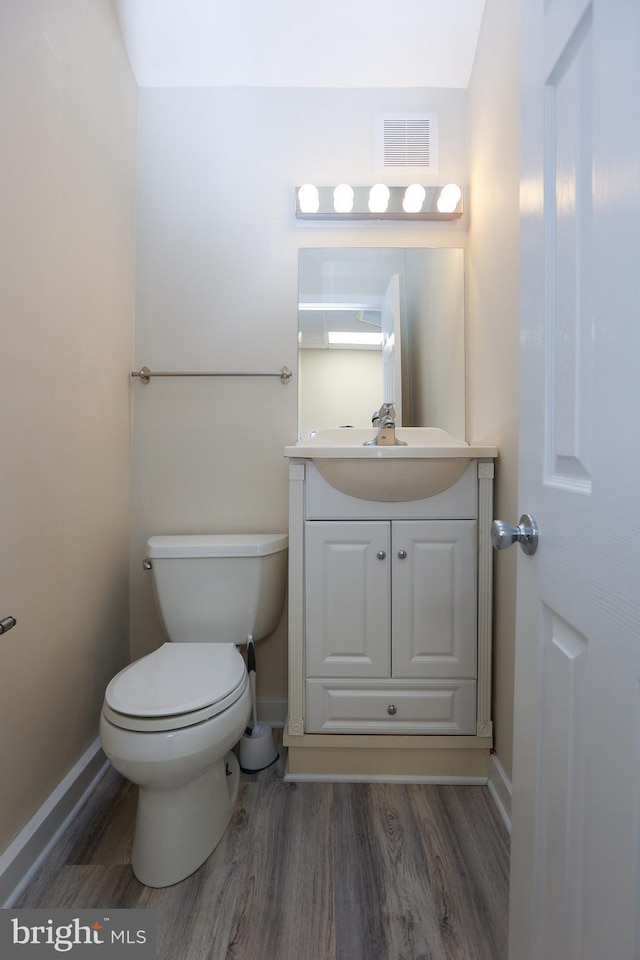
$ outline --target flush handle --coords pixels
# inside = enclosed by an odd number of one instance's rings
[[[491,529],[491,537],[493,548],[500,550],[506,549],[518,541],[525,554],[532,555],[537,551],[539,529],[534,518],[528,514],[522,514],[519,525],[514,525],[498,520],[493,521]]]

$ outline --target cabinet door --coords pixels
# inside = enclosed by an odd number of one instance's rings
[[[471,520],[429,520],[425,521],[394,521],[392,528],[392,567],[393,589],[392,614],[392,676],[396,678],[434,678],[475,677],[477,656],[475,559],[476,547],[476,522]]]
[[[389,549],[390,527],[387,521],[366,522],[306,522],[305,527],[305,553],[306,643],[307,675],[311,677],[388,677],[390,667],[390,568]]]

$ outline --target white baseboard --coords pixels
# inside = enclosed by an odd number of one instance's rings
[[[507,776],[496,754],[491,754],[489,760],[489,775],[488,788],[497,809],[510,834],[511,832],[511,810],[512,788],[511,782]]]
[[[96,739],[68,774],[58,785],[5,851],[0,856],[0,905],[5,908],[13,905],[64,831],[73,819],[78,809],[82,806],[106,771],[109,764],[102,751],[99,739]]]
[[[487,785],[487,777],[390,774],[359,774],[291,773],[287,766],[283,779],[289,782],[362,783],[415,784],[448,785]]]
[[[288,707],[288,701],[285,699],[271,699],[265,698],[263,699],[257,698],[257,712],[258,720],[269,723],[273,727],[284,728],[286,720]]]

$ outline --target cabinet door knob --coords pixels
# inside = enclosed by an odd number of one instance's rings
[[[397,709],[395,705],[391,704],[392,705],[389,705],[387,710],[388,714],[393,716],[397,713]]]
[[[397,554],[399,559],[406,559],[407,555],[407,551],[403,549],[400,549]]]
[[[378,560],[384,560],[386,557],[386,552],[383,550],[379,550],[376,555]]]

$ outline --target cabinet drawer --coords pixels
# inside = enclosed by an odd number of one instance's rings
[[[316,679],[307,681],[306,731],[310,733],[352,733],[476,735],[476,681],[471,679],[454,680],[408,681],[370,681]]]

